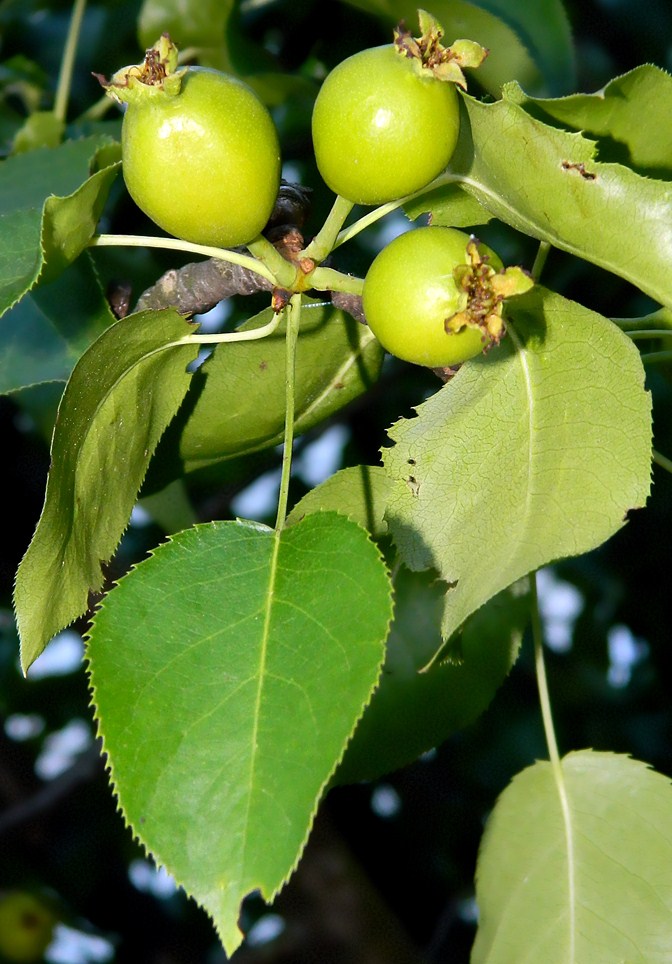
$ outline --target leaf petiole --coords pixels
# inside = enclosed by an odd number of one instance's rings
[[[355,204],[337,195],[331,210],[319,232],[312,240],[302,253],[303,257],[310,258],[319,263],[324,260],[337,244],[337,238],[346,219]]]
[[[543,652],[543,637],[537,588],[536,573],[532,573],[529,577],[531,596],[531,619],[536,677],[545,736],[554,779],[561,808],[567,854],[568,920],[568,961],[575,961],[576,924],[575,917],[576,898],[575,885],[574,836],[570,805],[554,727]]]
[[[274,314],[273,318],[265,325],[249,330],[203,334],[186,335],[175,344],[212,344],[231,343],[258,340],[272,334],[277,328],[280,322],[281,314]]]
[[[293,448],[295,412],[295,386],[296,352],[301,313],[301,294],[294,294],[291,299],[288,306],[285,310],[287,319],[286,336],[285,406],[285,424],[283,446],[282,468],[275,528],[277,534],[284,526],[287,514],[289,486],[291,471]]]
[[[197,244],[173,238],[165,238],[150,236],[100,234],[92,237],[89,243],[90,247],[118,246],[147,247],[170,250],[175,250],[217,259],[240,265],[260,275],[273,284],[278,283],[276,277],[266,265],[256,258],[238,251]],[[289,264],[282,259],[285,265]]]

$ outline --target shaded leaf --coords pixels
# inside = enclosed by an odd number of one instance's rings
[[[230,69],[230,63],[226,43],[225,31],[234,6],[233,0],[144,0],[138,18],[138,38],[142,48],[150,48],[163,33],[168,33],[180,50],[195,48],[199,53],[199,62],[220,69]]]
[[[49,381],[66,381],[78,359],[89,346],[115,319],[103,294],[89,258],[85,256],[77,260],[69,271],[59,276],[54,282],[36,287],[0,319],[0,393],[13,392],[29,386]]]
[[[94,233],[111,184],[119,170],[118,147],[104,136],[66,142],[56,148],[42,148],[7,159],[0,167],[0,314],[9,308],[40,279],[52,280],[81,253]]]
[[[413,569],[435,568],[447,585],[442,635],[447,639],[477,607],[523,575],[555,559],[581,553],[600,545],[622,526],[627,512],[644,504],[650,485],[651,435],[651,401],[645,389],[641,358],[630,340],[603,317],[542,288],[510,301],[511,332],[499,348],[464,365],[453,379],[417,409],[418,417],[396,423],[388,433],[396,444],[383,450],[384,467],[394,483],[388,502],[387,522],[404,561]]]
[[[561,761],[567,800],[565,816],[550,762],[538,762],[518,775],[499,799],[487,825],[478,860],[476,895],[480,913],[479,927],[471,958],[472,964],[508,964],[512,961],[542,961],[546,964],[612,964],[617,961],[641,964],[662,964],[672,959],[672,790],[668,779],[627,757],[585,750],[569,754]]]
[[[24,672],[39,655],[51,637],[87,610],[89,592],[99,590],[104,579],[100,564],[111,557],[126,526],[153,451],[184,396],[190,377],[184,369],[197,353],[197,345],[179,345],[179,339],[193,330],[183,317],[171,310],[134,314],[106,330],[82,357],[72,373],[60,405],[51,450],[51,462],[44,507],[34,536],[17,573],[14,599],[21,642],[21,658]]]
[[[478,5],[498,16],[514,29],[532,55],[542,74],[549,94],[559,94],[576,89],[576,63],[570,23],[562,0],[537,0],[533,5],[527,0],[477,0]],[[519,77],[513,78],[520,81]]]
[[[434,573],[412,573],[402,566],[395,578],[395,615],[386,649],[386,657],[379,684],[359,723],[334,778],[335,783],[342,784],[376,779],[414,761],[423,753],[443,743],[451,734],[473,722],[487,707],[517,658],[523,631],[528,621],[530,604],[526,580],[498,594],[468,619],[458,641],[460,660],[452,663],[435,664],[426,672],[420,672],[441,645],[440,629],[444,592]]]
[[[270,900],[290,875],[303,849],[318,801],[378,677],[391,613],[390,581],[377,549],[360,526],[332,512],[313,515],[280,533],[252,523],[225,522],[188,529],[160,547],[112,590],[94,620],[88,651],[96,714],[123,814],[147,848],[211,915],[228,954],[243,940],[236,924],[242,899],[254,889]]]
[[[518,80],[525,89],[540,95],[548,93],[540,70],[520,36],[512,27],[482,5],[478,5],[461,0],[435,0],[431,6],[431,13],[441,24],[444,30],[445,42],[449,45],[456,39],[467,39],[475,41],[489,50],[488,57],[476,71],[467,71],[467,79],[470,89],[474,81],[495,97],[499,96],[503,85],[513,79]],[[405,21],[412,33],[417,33],[418,19],[418,5],[410,0],[349,0],[354,6],[374,13],[386,19],[392,28],[401,20]]]
[[[492,219],[492,214],[474,197],[470,195],[457,183],[451,183],[426,192],[402,206],[404,211],[412,220],[427,212],[431,212],[431,224],[464,228],[487,223]]]
[[[208,468],[224,460],[265,449],[282,442],[285,416],[285,325],[283,320],[274,334],[259,340],[219,345],[195,375],[186,403],[162,444],[158,457],[167,464],[163,471],[192,472]],[[385,353],[368,328],[330,306],[309,306],[303,308],[296,356],[295,431],[300,434],[324,420],[375,384]],[[268,308],[241,326],[246,329],[261,326],[271,318],[271,312]]]

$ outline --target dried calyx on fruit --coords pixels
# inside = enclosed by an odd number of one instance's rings
[[[337,65],[325,80],[315,102],[312,120],[313,145],[318,168],[326,184],[337,194],[354,203],[371,205],[395,200],[423,189],[446,168],[457,144],[460,116],[456,85],[466,87],[463,67],[478,67],[488,52],[471,40],[458,40],[449,48],[441,46],[443,30],[435,19],[424,11],[419,11],[421,36],[415,39],[402,27],[396,28],[394,43],[361,51]]]
[[[272,212],[280,184],[280,153],[277,135],[269,112],[250,87],[234,76],[206,68],[178,66],[178,50],[165,34],[146,53],[143,63],[122,68],[108,81],[98,78],[109,95],[126,106],[122,127],[122,168],[128,191],[140,209],[168,233],[193,243],[226,247],[246,244],[258,236]]]

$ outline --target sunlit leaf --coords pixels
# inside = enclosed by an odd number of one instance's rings
[[[511,90],[512,98],[532,114],[547,122],[557,121],[569,129],[582,132],[598,141],[598,159],[603,162],[615,162],[634,168],[638,173],[655,178],[669,179],[672,172],[672,131],[668,122],[672,109],[672,75],[648,63],[612,80],[601,90],[592,94],[575,94],[561,98],[540,100],[528,98],[519,90]]]
[[[387,521],[404,561],[413,569],[436,569],[446,585],[443,633],[447,639],[477,607],[523,575],[555,559],[584,552],[601,544],[622,526],[629,510],[643,505],[649,492],[651,449],[651,400],[645,388],[640,356],[630,340],[605,318],[541,288],[510,301],[511,332],[499,348],[464,365],[453,379],[417,409],[417,417],[396,423],[388,433],[396,444],[383,450],[384,467],[394,483],[388,502]]]
[[[513,961],[542,961],[546,964],[598,964],[624,961],[640,964],[664,964],[672,958],[672,794],[669,780],[628,757],[585,750],[567,755],[561,762],[567,805],[563,805],[550,763],[540,761],[516,776],[499,799],[487,825],[478,860],[476,897],[479,907],[479,927],[471,958],[472,964],[509,964]]]
[[[494,216],[526,234],[549,243],[612,272],[629,281],[656,300],[672,306],[672,193],[669,182],[645,177],[620,164],[602,163],[595,157],[595,142],[578,133],[570,133],[539,121],[516,102],[521,94],[515,85],[508,86],[501,102],[486,104],[466,95],[463,99],[467,114],[456,153],[451,161],[449,180],[456,179]]]
[[[225,522],[188,529],[160,547],[110,592],[94,621],[88,651],[95,706],[116,793],[127,821],[151,853],[211,915],[228,954],[243,940],[237,924],[241,900],[254,889],[270,900],[291,874],[305,844],[318,801],[378,677],[391,614],[390,581],[378,551],[361,527],[336,513],[318,513],[279,533],[251,523]]]

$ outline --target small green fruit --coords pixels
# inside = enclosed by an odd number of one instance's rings
[[[0,955],[13,964],[32,964],[42,960],[45,951],[53,938],[53,931],[58,919],[53,910],[37,897],[30,893],[16,890],[7,892],[0,896]]]

